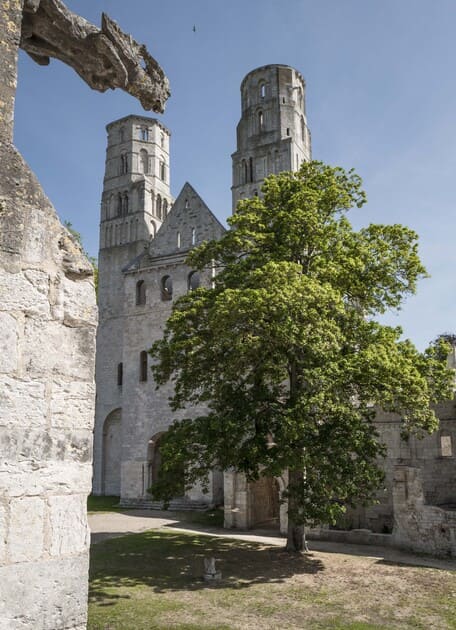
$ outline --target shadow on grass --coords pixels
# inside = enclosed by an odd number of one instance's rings
[[[236,540],[154,530],[101,542],[91,549],[89,601],[105,605],[114,604],[119,598],[129,598],[121,591],[139,587],[151,588],[155,594],[183,590],[187,591],[203,589],[244,589],[260,583],[281,583],[296,574],[314,574],[324,569],[323,563],[311,555],[290,554],[279,548]],[[209,584],[203,580],[203,558],[211,556],[217,558],[217,569],[222,572],[222,581]]]

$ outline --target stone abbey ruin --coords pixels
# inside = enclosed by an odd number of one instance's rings
[[[195,189],[187,182],[174,201],[170,189],[170,132],[159,120],[141,116],[128,116],[107,125],[107,152],[101,210],[99,265],[99,325],[97,339],[97,399],[94,436],[94,494],[119,495],[123,506],[160,507],[147,492],[157,478],[161,460],[160,438],[178,415],[169,408],[170,385],[156,389],[148,363],[147,349],[160,338],[174,299],[198,286],[211,286],[211,269],[198,274],[185,263],[189,249],[206,240],[219,238],[225,231]],[[453,401],[441,404],[437,411],[440,421],[440,431],[423,439],[412,437],[406,442],[401,437],[399,416],[377,412],[376,425],[381,439],[387,446],[385,489],[379,492],[377,505],[349,510],[337,529],[323,527],[313,530],[309,536],[334,540],[394,545],[442,555],[456,554],[456,470],[453,446],[456,435],[455,405]],[[241,199],[259,194],[266,175],[299,168],[302,162],[311,158],[311,143],[305,108],[305,81],[298,71],[285,65],[267,65],[249,72],[241,83],[241,116],[237,129],[237,147],[232,156],[232,211]],[[249,483],[242,473],[213,470],[208,494],[197,485],[171,502],[171,508],[194,509],[223,504],[226,528],[250,528],[265,524],[287,532],[287,506],[280,501],[280,494],[287,486],[286,472],[278,478],[264,478]],[[196,415],[203,410],[195,407],[185,411]]]
[[[86,498],[92,487],[92,439],[93,443],[93,493],[120,495],[122,504],[155,507],[146,491],[154,482],[160,466],[160,437],[174,419],[168,406],[166,389],[154,390],[146,350],[159,337],[174,297],[202,284],[211,284],[211,273],[197,274],[185,265],[186,252],[203,240],[222,236],[224,229],[191,185],[185,184],[175,201],[171,195],[169,131],[158,119],[142,116],[127,116],[108,125],[108,144],[100,229],[99,322],[96,365],[98,390],[96,411],[94,381],[97,312],[91,266],[61,222],[35,177],[12,143],[18,48],[22,48],[40,65],[56,57],[71,66],[95,90],[120,87],[139,99],[144,108],[160,113],[170,93],[167,78],[147,50],[122,32],[105,14],[100,29],[70,12],[60,0],[5,0],[0,7],[1,60],[0,99],[0,146],[2,169],[0,180],[0,300],[0,426],[2,450],[0,464],[0,628],[84,629],[86,624],[88,552]],[[386,487],[376,506],[351,510],[338,530],[322,527],[312,532],[314,537],[353,542],[376,542],[442,555],[456,556],[456,414],[454,400],[439,406],[440,430],[422,440],[401,440],[398,417],[380,413],[377,418],[379,432],[389,451],[385,461]],[[312,154],[305,110],[305,83],[299,71],[284,65],[267,65],[248,73],[241,85],[242,110],[233,160],[233,210],[238,200],[260,193],[263,179],[271,173],[295,169]],[[249,528],[265,522],[285,531],[287,506],[280,503],[280,492],[286,485],[286,474],[252,483],[234,471],[213,471],[209,495],[196,486],[175,501],[174,506],[196,508],[224,504],[225,527]]]

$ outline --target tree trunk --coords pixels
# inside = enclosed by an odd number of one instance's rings
[[[304,524],[295,524],[290,514],[294,512],[294,507],[293,488],[303,483],[303,471],[293,471],[289,470],[289,477],[288,481],[289,489],[291,488],[291,496],[288,497],[288,524],[286,550],[290,552],[307,552],[309,551],[306,540]]]
[[[296,525],[289,520],[288,525],[286,551],[293,552],[307,552],[309,551],[306,540],[305,531],[305,525]]]

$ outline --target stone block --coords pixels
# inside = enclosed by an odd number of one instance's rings
[[[0,565],[4,563],[6,558],[7,542],[7,512],[6,505],[0,504]]]
[[[75,282],[65,277],[63,280],[64,302],[64,324],[71,327],[76,327],[92,325],[97,318],[97,308],[93,286],[93,280],[91,279]]]
[[[63,493],[90,493],[92,471],[90,465],[76,461],[54,461],[42,462],[27,460],[19,462],[7,462],[0,459],[0,485],[2,496],[9,497],[20,497],[27,494],[31,495]]]
[[[79,381],[67,381],[54,379],[52,383],[52,389],[50,405],[51,423],[52,427],[64,427],[72,429],[92,429],[93,421],[92,415],[95,397],[95,383]]]
[[[87,521],[86,494],[82,495],[71,495],[51,496],[48,500],[49,511],[48,515],[50,528],[50,537],[51,541],[50,552],[51,556],[60,556],[79,553],[88,549],[90,536]]]
[[[46,388],[44,382],[29,380],[19,380],[3,374],[0,378],[0,404],[1,412],[0,423],[4,426],[24,426],[25,419],[27,419],[27,426],[32,427],[42,426],[46,423],[47,413]]]
[[[27,360],[25,367],[27,375],[41,378],[45,375],[58,375],[67,379],[83,380],[91,382],[93,377],[94,335],[94,330],[89,328],[71,328],[55,321],[40,321],[32,319],[27,319],[25,324],[24,333],[24,345],[28,349]]]
[[[17,319],[8,313],[0,312],[0,372],[8,373],[17,371],[18,355],[18,340]]]
[[[50,319],[50,309],[48,293],[49,289],[49,274],[43,271],[32,269],[28,269],[17,273],[10,273],[4,270],[0,270],[0,293],[2,300],[0,307],[1,311],[19,312],[24,313],[28,316],[36,316],[46,319]]]
[[[12,499],[10,506],[10,523],[7,547],[8,556],[11,562],[28,562],[36,560],[40,558],[44,551],[44,528],[45,504],[42,498],[38,497],[22,497],[20,498]]]
[[[0,630],[48,630],[85,629],[86,625],[88,558],[86,553],[72,557],[17,564],[0,568],[1,595],[0,600]]]

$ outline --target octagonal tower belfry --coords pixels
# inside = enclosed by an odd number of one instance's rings
[[[266,176],[283,171],[297,170],[303,161],[311,160],[311,145],[310,132],[307,125],[305,102],[305,81],[301,74],[290,66],[273,64],[260,67],[248,73],[241,83],[241,118],[237,127],[237,149],[232,155],[232,202],[234,211],[239,200],[260,194],[262,184]]]

